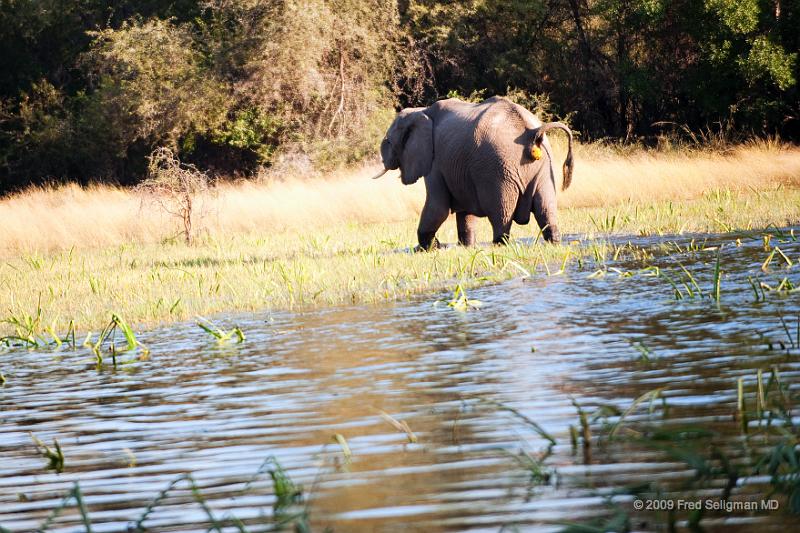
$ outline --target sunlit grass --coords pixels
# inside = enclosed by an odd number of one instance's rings
[[[47,328],[64,333],[71,319],[79,331],[103,328],[111,310],[135,324],[181,320],[225,311],[267,309],[296,309],[317,306],[398,300],[429,291],[449,289],[457,279],[466,287],[521,275],[523,263],[540,267],[544,260],[558,264],[571,246],[525,246],[465,248],[456,247],[431,253],[412,254],[400,244],[412,244],[408,237],[414,234],[413,224],[367,226],[348,224],[333,227],[310,238],[291,231],[263,238],[238,236],[225,243],[209,237],[191,248],[181,244],[135,246],[127,245],[97,250],[64,251],[33,258],[23,255],[0,262],[0,300],[3,304],[2,318],[7,319],[0,330],[12,335],[16,324],[31,325],[22,331],[27,338]],[[444,237],[455,240],[450,228]]]
[[[756,192],[783,187],[800,187],[800,149],[778,143],[756,142],[715,152],[682,148],[660,151],[637,149],[619,150],[609,146],[577,145],[573,186],[558,195],[560,208],[594,207],[583,216],[588,225],[590,214],[597,223],[590,226],[600,233],[627,227],[626,217],[642,218],[649,213],[637,213],[633,206],[672,200],[674,209],[687,200],[734,191]],[[290,231],[310,235],[322,231],[323,237],[307,237],[308,244],[323,244],[331,226],[346,224],[398,224],[398,241],[408,246],[408,224],[417,219],[424,201],[425,187],[421,181],[412,186],[400,185],[396,171],[379,180],[369,180],[380,164],[374,164],[359,170],[347,170],[323,177],[295,176],[219,185],[194,203],[194,231],[229,247],[233,239],[256,239]],[[0,257],[13,257],[23,252],[33,255],[51,251],[160,243],[181,238],[182,222],[159,211],[158,206],[129,190],[111,186],[80,187],[74,185],[51,188],[33,188],[0,200]],[[675,219],[666,207],[656,214],[661,218],[643,224],[655,233]],[[563,161],[564,152],[561,137],[553,137],[557,160]],[[725,217],[718,217],[721,223],[708,224],[717,232],[725,228]],[[566,225],[566,232],[580,231]]]
[[[515,227],[511,233],[519,239],[504,247],[484,245],[472,249],[453,246],[432,253],[410,254],[415,237],[416,220],[375,224],[344,222],[309,231],[291,229],[261,234],[206,235],[189,247],[177,240],[165,243],[129,244],[93,249],[71,249],[54,252],[19,253],[0,262],[0,320],[0,335],[12,335],[22,324],[22,337],[45,333],[54,338],[79,331],[102,330],[112,312],[134,325],[149,325],[232,311],[291,309],[400,300],[435,291],[452,291],[458,283],[463,289],[516,277],[563,274],[568,265],[590,259],[602,267],[606,261],[637,253],[636,248],[610,245],[603,239],[610,234],[655,235],[755,229],[797,223],[800,218],[800,190],[780,188],[775,190],[744,193],[716,191],[692,202],[626,203],[609,208],[569,208],[561,210],[561,226],[567,235],[561,245],[536,244],[532,226]],[[451,218],[439,232],[442,242],[456,242],[455,225]],[[491,239],[489,222],[481,221],[478,240],[487,244]],[[776,251],[771,262],[787,261]]]

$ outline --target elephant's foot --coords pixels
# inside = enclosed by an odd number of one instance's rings
[[[437,249],[441,247],[440,243],[434,234],[419,234],[419,243],[414,249],[415,252],[430,251]]]
[[[413,251],[416,253],[433,251],[434,250],[441,248],[441,246],[437,238],[433,240],[429,246],[425,247],[418,245],[414,247]]]
[[[462,246],[466,247],[470,247],[475,246],[476,242],[475,236],[473,235],[459,235],[459,244]]]
[[[492,243],[496,245],[507,245],[511,240],[510,234],[512,225],[512,221],[510,217],[505,217],[501,220],[494,219],[490,218],[490,222],[492,223],[493,235]]]
[[[561,239],[560,232],[557,227],[546,226],[544,230],[542,231],[542,235],[545,241],[551,243],[556,244],[560,243]]]
[[[510,234],[506,233],[494,238],[492,242],[496,245],[508,245],[510,241]]]

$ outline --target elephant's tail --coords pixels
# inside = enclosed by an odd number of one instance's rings
[[[562,190],[566,190],[571,184],[574,166],[574,162],[572,150],[573,144],[573,136],[571,131],[568,126],[560,122],[549,122],[540,127],[534,141],[536,146],[540,146],[547,131],[554,129],[559,129],[568,134],[568,151],[566,159],[563,165],[563,179]]]

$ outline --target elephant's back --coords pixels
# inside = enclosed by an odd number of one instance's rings
[[[509,193],[517,194],[520,186],[524,187],[531,178],[534,169],[528,167],[529,158],[524,152],[541,123],[532,113],[502,97],[494,97],[477,104],[472,104],[453,99],[437,102],[434,149],[437,165],[452,195],[452,207],[454,211],[465,211],[482,217],[488,214],[483,205],[487,195],[499,187],[504,189],[510,187]]]
[[[476,129],[484,142],[490,142],[497,138],[500,142],[505,141],[507,137],[512,136],[516,137],[541,127],[542,123],[535,115],[523,107],[503,97],[491,97],[480,104],[478,127]]]
[[[533,161],[529,156],[527,152],[535,136],[537,130],[542,124],[537,117],[522,107],[504,98],[495,97],[485,101],[482,105],[484,109],[479,118],[474,131],[475,157],[485,160],[493,160],[499,167],[494,170],[507,174],[512,174],[517,178],[524,181],[527,168]]]
[[[543,166],[530,157],[529,148],[542,124],[537,117],[522,107],[504,98],[493,98],[486,101],[486,109],[475,132],[476,146],[473,157],[474,164],[470,165],[470,180],[478,193],[477,198],[484,212],[490,210],[496,200],[492,191],[499,190],[503,213],[509,216],[514,212],[514,219],[521,224],[528,223],[530,212],[531,184]],[[520,202],[524,197],[526,205],[520,206]]]

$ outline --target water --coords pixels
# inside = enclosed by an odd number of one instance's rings
[[[619,511],[603,497],[624,487],[653,482],[688,502],[719,498],[726,481],[720,473],[692,483],[696,472],[685,462],[660,448],[636,442],[634,428],[695,426],[716,433],[697,442],[702,451],[715,446],[741,465],[773,441],[744,439],[735,420],[738,378],[744,377],[752,408],[757,368],[779,367],[781,383],[800,384],[798,349],[790,346],[800,311],[797,293],[767,293],[767,302],[756,302],[748,275],[776,287],[784,277],[799,285],[797,266],[787,269],[776,255],[767,274],[760,269],[767,255],[759,236],[723,235],[707,240],[707,249],[723,244],[721,306],[708,297],[676,301],[665,278],[638,271],[642,263],[623,260],[609,263],[606,276],[588,277],[599,265],[572,266],[564,275],[514,281],[469,292],[484,303],[479,311],[457,312],[431,297],[390,305],[218,318],[220,322],[239,324],[248,335],[245,344],[217,344],[193,324],[152,331],[140,336],[153,352],[148,360],[97,371],[88,352],[10,352],[2,355],[2,370],[9,381],[0,394],[0,525],[15,532],[35,530],[78,480],[95,532],[126,531],[156,495],[181,473],[190,472],[217,517],[231,513],[254,529],[270,520],[274,498],[270,477],[260,475],[246,493],[243,489],[266,459],[272,455],[305,490],[313,531],[420,531],[561,529],[560,523],[606,519]],[[206,515],[183,484],[158,505],[145,524],[151,531],[206,531]],[[690,237],[636,240],[634,244],[656,251],[651,263],[679,280],[678,261],[693,273],[704,292],[712,293],[715,249],[665,254],[657,245],[673,239],[685,247]],[[602,405],[625,411],[638,396],[666,386],[650,414],[645,403],[625,418],[616,441],[608,440],[608,428],[619,416],[592,419],[593,443],[589,457],[570,443],[570,426],[580,427],[574,401],[592,417]],[[785,529],[796,522],[781,496],[777,511],[705,512],[702,526],[713,531]],[[638,531],[658,529],[668,521],[664,513],[633,511],[631,490],[612,499]],[[546,439],[503,405],[529,417],[557,440],[537,479],[513,457],[524,451],[537,458],[548,448]],[[57,437],[67,460],[63,474],[48,471],[28,432],[49,444]],[[767,478],[742,475],[733,491],[736,497],[767,494]],[[73,505],[50,528],[55,531],[82,531],[80,515]],[[406,422],[417,437],[417,444],[381,418],[380,410]],[[800,260],[800,243],[772,240],[794,261]],[[344,436],[353,454],[349,462],[333,435]],[[689,515],[678,512],[679,526]]]

